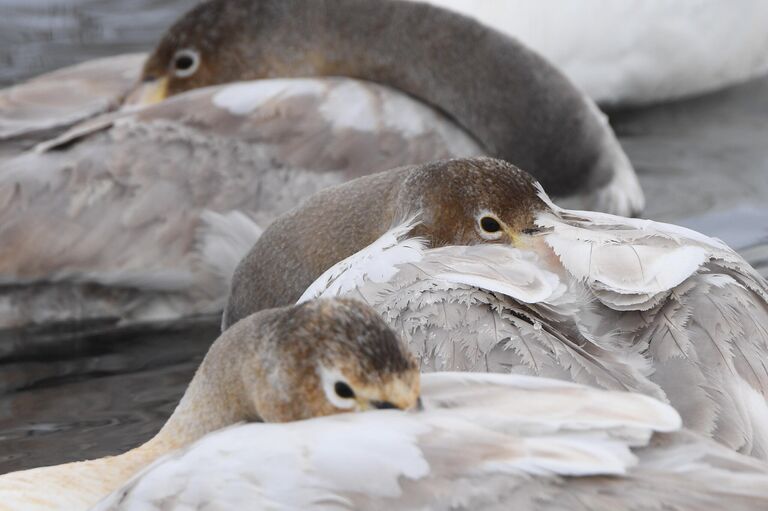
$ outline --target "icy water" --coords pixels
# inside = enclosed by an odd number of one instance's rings
[[[27,332],[22,336],[0,335],[0,473],[123,452],[151,437],[171,412],[218,330],[216,318],[150,330],[83,336],[61,330],[51,333]],[[722,238],[768,266],[768,250],[759,241],[768,241],[768,126],[768,80],[763,79],[701,98],[611,114],[612,122],[637,169],[648,198],[647,217],[678,222]],[[0,86],[83,60],[150,48],[165,28],[182,12],[197,2],[193,0],[0,0]]]

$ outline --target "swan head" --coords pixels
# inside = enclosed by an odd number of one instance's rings
[[[295,2],[290,8],[284,0],[209,0],[198,5],[175,22],[166,32],[146,61],[139,82],[126,98],[126,103],[143,105],[156,103],[174,95],[198,88],[238,81],[279,77],[324,75],[327,63],[320,50],[314,50],[312,45],[306,42],[309,28],[295,21],[306,9],[312,7],[312,2]]]
[[[364,249],[406,219],[418,219],[407,235],[422,238],[430,248],[453,245],[464,246],[487,243],[506,244],[519,248],[536,250],[541,244],[541,230],[536,223],[540,215],[554,210],[539,185],[529,174],[504,161],[485,157],[475,157],[440,161],[396,169],[354,180],[318,193],[292,212],[275,220],[241,261],[234,274],[222,326],[227,329],[238,320],[256,311],[296,301],[323,272],[353,254]]]
[[[212,0],[199,5],[180,18],[166,32],[145,63],[138,83],[124,101],[128,104],[152,104],[163,100],[170,96],[189,90],[227,82],[255,78],[259,76],[248,76],[248,68],[244,67],[244,57],[239,50],[242,43],[242,24],[244,19],[252,19],[249,2]]]
[[[439,161],[415,167],[401,185],[397,201],[397,210],[412,214],[417,211],[420,222],[412,234],[426,238],[433,247],[449,245],[470,245],[482,243],[503,243],[518,246],[524,246],[528,237],[540,232],[534,221],[537,213],[551,208],[540,194],[541,190],[537,182],[526,172],[505,161],[484,157]]]
[[[234,355],[240,362],[224,364],[231,369],[239,365],[239,380],[229,387],[242,390],[247,409],[252,411],[251,417],[268,422],[284,422],[339,413],[384,408],[409,409],[417,405],[419,397],[419,370],[417,362],[406,346],[375,311],[361,302],[348,299],[314,300],[301,305],[269,310],[245,318],[223,335],[238,340],[226,347],[235,350]]]

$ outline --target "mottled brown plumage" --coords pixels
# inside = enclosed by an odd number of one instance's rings
[[[535,229],[533,214],[548,207],[538,196],[534,180],[526,173],[506,162],[489,158],[467,158],[401,168],[361,178],[321,192],[308,199],[302,206],[279,218],[267,229],[235,271],[223,325],[225,329],[241,318],[261,309],[294,303],[315,279],[334,264],[367,246],[400,221],[418,214],[420,222],[411,234],[426,238],[430,247],[449,245],[468,245],[487,242],[514,243],[524,240],[529,229]],[[493,240],[483,231],[478,221],[487,215],[499,221],[501,229]]]
[[[514,40],[475,21],[449,11],[424,4],[403,1],[353,0],[211,0],[196,7],[170,29],[146,62],[143,80],[161,84],[151,95],[155,100],[195,88],[239,80],[281,77],[344,76],[380,82],[406,92],[443,110],[481,141],[488,153],[529,170],[554,196],[569,196],[607,186],[615,179],[625,183],[631,212],[642,208],[642,197],[630,165],[602,115],[563,75],[543,59]]]

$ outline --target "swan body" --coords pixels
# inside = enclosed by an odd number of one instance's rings
[[[406,224],[385,235],[384,244],[379,241],[325,272],[299,300],[323,296],[351,296],[370,303],[403,336],[422,361],[422,369],[512,372],[556,377],[598,386],[642,392],[673,403],[690,429],[708,435],[736,450],[764,459],[768,457],[768,402],[765,397],[768,390],[768,285],[737,255],[718,241],[672,225],[559,209],[536,220],[547,232],[532,239],[530,246],[521,249],[495,245],[455,246],[427,249],[402,234],[414,226]]]
[[[603,104],[645,104],[714,90],[768,73],[768,5],[760,0],[742,0],[731,2],[716,0],[634,0],[618,2],[607,0],[560,1],[555,3],[524,0],[425,0],[432,4],[451,9],[476,19],[518,39],[550,60],[593,99]]]
[[[5,146],[9,140],[18,139],[27,143],[31,140],[41,139],[87,118],[117,107],[122,101],[122,96],[128,93],[135,84],[146,55],[141,53],[97,59],[47,73],[20,84],[0,90],[0,148]]]
[[[688,433],[669,433],[679,428],[679,417],[672,409],[642,395],[600,390],[539,377],[458,373],[435,373],[422,375],[422,410],[406,413],[390,411],[335,416],[286,424],[254,424],[237,426],[209,435],[190,447],[159,460],[94,508],[99,511],[208,509],[279,510],[351,509],[370,510],[516,509],[523,510],[599,510],[663,508],[673,510],[755,509],[766,505],[768,473],[765,464]]]
[[[202,4],[183,16],[171,27],[147,59],[140,78],[141,84],[128,97],[129,102],[155,101],[196,88],[254,78],[346,76],[375,82],[398,89],[444,112],[454,122],[473,135],[486,153],[512,160],[538,174],[556,196],[588,198],[594,207],[621,214],[635,214],[643,208],[644,198],[631,165],[602,113],[547,62],[515,41],[472,20],[443,9],[400,1],[330,2],[217,0]],[[464,57],[467,51],[457,41],[475,41],[471,60]],[[175,69],[178,56],[190,58],[188,70]],[[442,45],[449,41],[453,47],[445,51]]]
[[[606,388],[642,392],[670,402],[680,412],[687,427],[737,450],[762,459],[768,458],[768,369],[768,284],[738,255],[720,241],[674,225],[558,208],[538,186],[524,184],[524,174],[508,165],[484,158],[444,162],[379,176],[384,186],[367,179],[323,192],[297,210],[276,220],[237,268],[223,325],[266,304],[336,295],[358,298],[373,306],[409,344],[421,361],[422,369],[510,372],[553,377]],[[395,209],[416,213],[366,244],[362,240],[395,218],[371,199],[373,195],[400,196]],[[283,285],[265,279],[278,263],[272,256],[273,251],[295,270]],[[369,208],[360,233],[336,211],[358,213],[357,202]],[[480,217],[496,221],[495,233],[482,232]],[[306,252],[303,239],[292,245],[305,228],[311,248]],[[333,196],[347,205],[323,206]],[[310,284],[297,291],[311,274]]]
[[[269,55],[273,40],[264,48],[262,25],[250,26],[248,12],[259,7],[286,41],[299,37],[289,15],[305,16],[310,32],[319,30],[318,18],[300,9],[307,0],[292,0],[291,5],[267,1],[217,0],[194,9],[173,26],[144,64],[139,91],[158,79],[172,99],[144,109],[126,109],[88,120],[22,154],[0,161],[0,252],[0,329],[75,320],[120,325],[219,312],[236,263],[271,220],[322,188],[384,169],[436,159],[502,152],[530,161],[567,195],[576,192],[580,206],[634,214],[645,202],[634,171],[601,112],[543,60],[522,46],[469,20],[442,10],[400,2],[384,5],[372,3],[390,23],[379,30],[378,46],[368,58],[362,39],[373,37],[369,31],[334,20],[327,29],[336,38],[317,47],[319,62],[338,57],[348,69],[309,68],[282,54],[269,76],[316,76],[237,83],[208,89],[199,87],[260,74],[252,69],[260,54],[235,62],[207,53],[197,76],[169,76],[177,44],[218,52],[262,51]],[[416,57],[402,45],[415,34],[393,22],[424,11],[435,15],[446,32],[484,40],[481,63],[487,84],[477,89],[478,76],[461,61],[443,60],[428,43]],[[58,73],[89,85],[93,81],[96,64]],[[60,125],[34,111],[25,126],[31,132]],[[499,59],[520,87],[488,71],[487,66]],[[114,81],[121,94],[127,74],[106,73],[93,83]],[[237,41],[217,40],[229,23],[242,30]],[[311,3],[314,14],[331,15],[341,4]],[[98,95],[81,110],[87,115],[104,107],[106,99]],[[59,74],[38,81],[49,98]],[[223,11],[215,31],[208,26],[210,9]],[[332,77],[328,74],[357,76],[393,86]],[[583,175],[558,177],[557,172],[585,167]],[[362,16],[361,6],[354,2],[350,16]],[[393,55],[405,58],[396,69],[391,64]],[[75,112],[67,111],[60,124],[71,121]],[[22,86],[10,96],[24,98]],[[555,163],[573,153],[567,165]],[[567,135],[569,144],[554,142]],[[456,95],[462,84],[470,88]],[[134,56],[124,65],[135,66]]]
[[[33,150],[0,164],[0,247],[0,327],[9,328],[71,320],[110,322],[117,325],[220,312],[234,267],[272,219],[321,189],[361,175],[427,159],[478,154],[483,152],[473,139],[433,109],[385,87],[349,79],[278,79],[238,83],[194,91],[144,109],[96,118]]]

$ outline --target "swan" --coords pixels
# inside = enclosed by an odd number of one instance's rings
[[[140,85],[128,101],[152,102],[202,86],[238,80],[276,77],[343,76],[381,83],[408,94],[445,112],[478,140],[487,153],[528,168],[557,198],[591,194],[598,208],[630,214],[642,210],[643,198],[633,170],[603,114],[552,65],[519,43],[468,18],[440,8],[398,0],[213,0],[196,6],[171,27],[145,62]]]
[[[663,509],[692,511],[726,509],[750,511],[768,505],[768,465],[678,429],[680,417],[669,407],[639,394],[606,391],[540,377],[460,373],[434,373],[421,376],[422,410],[411,412],[388,410],[331,416],[293,423],[240,425],[208,435],[193,445],[158,460],[97,505],[93,511],[167,511],[187,509],[374,510],[570,510]]]
[[[169,98],[139,110],[130,108],[88,120],[20,155],[0,163],[0,293],[0,328],[18,328],[30,324],[55,325],[61,321],[120,325],[216,313],[221,310],[234,266],[272,219],[322,188],[375,171],[436,159],[499,152],[531,161],[553,185],[569,195],[594,186],[586,205],[631,214],[642,208],[643,198],[635,174],[601,113],[548,64],[522,46],[463,17],[436,8],[402,2],[323,3],[304,0],[272,1],[215,0],[200,5],[173,25],[144,65],[141,85],[128,95],[132,103]],[[420,53],[403,47],[423,30],[435,28],[434,39],[445,33],[482,40],[470,63],[419,37]],[[310,68],[296,60],[310,43],[318,60],[342,60],[346,69]],[[52,75],[39,83],[48,92],[67,75]],[[425,28],[398,23],[401,18],[424,19]],[[370,9],[381,9],[378,30],[371,26]],[[307,39],[309,33],[337,38],[316,44]],[[278,39],[292,42],[293,54],[279,51]],[[94,71],[87,66],[72,75],[87,81]],[[329,74],[353,75],[370,81],[324,76]],[[258,81],[229,83],[243,78],[266,78]],[[264,54],[244,56],[253,47]],[[223,37],[236,29],[237,39]],[[360,18],[362,27],[347,24]],[[307,30],[295,29],[301,19]],[[105,100],[96,94],[94,105]]]
[[[372,81],[395,88],[443,111],[478,140],[485,152],[525,165],[547,185],[555,196],[588,196],[597,208],[630,215],[642,209],[643,197],[633,170],[602,113],[560,73],[540,57],[517,42],[470,19],[436,7],[397,0],[386,2],[375,0],[330,2],[302,0],[278,1],[216,0],[199,5],[180,18],[167,32],[147,59],[137,88],[128,95],[127,103],[151,103],[192,89],[234,81],[260,78],[344,76]],[[463,45],[472,40],[471,59]]]
[[[173,452],[216,430],[245,421],[287,422],[343,412],[391,408],[409,409],[416,406],[419,393],[419,375],[416,362],[399,339],[372,310],[353,300],[319,300],[299,306],[264,311],[245,320],[215,341],[200,366],[176,409],[157,435],[141,446],[119,456],[20,471],[0,476],[0,511],[73,511],[89,509],[143,468],[165,454]],[[651,403],[650,408],[662,406]]]
[[[562,209],[551,202],[541,187],[528,174],[505,162],[487,158],[469,158],[406,167],[368,176],[321,192],[271,224],[236,269],[223,319],[223,328],[260,309],[288,304],[319,296],[352,296],[373,305],[418,355],[423,369],[511,372],[559,378],[605,388],[641,392],[670,402],[681,414],[687,428],[714,439],[732,449],[762,459],[768,458],[768,284],[738,255],[720,241],[674,225],[597,213]]]
[[[422,0],[431,4],[460,12],[516,38],[548,59],[593,99],[602,104],[648,104],[711,91],[768,73],[768,5],[761,0],[741,0],[734,2],[715,0],[630,0],[619,2],[600,0],[541,2],[526,0]]]

